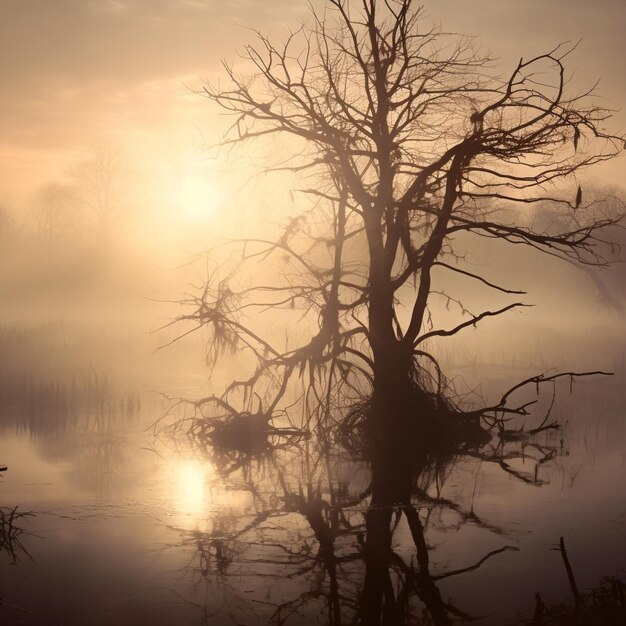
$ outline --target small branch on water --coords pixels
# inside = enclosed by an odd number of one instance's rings
[[[584,604],[582,597],[579,592],[576,583],[574,575],[567,553],[563,536],[561,536],[559,542],[559,550],[561,554],[567,574],[570,588],[574,597],[576,611],[578,611]]]

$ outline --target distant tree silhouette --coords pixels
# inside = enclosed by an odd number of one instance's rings
[[[585,192],[587,200],[584,206],[573,209],[560,207],[551,203],[546,203],[536,208],[535,226],[545,232],[561,232],[568,229],[578,228],[604,220],[620,220],[624,212],[626,194],[619,188],[608,186],[590,186]],[[612,234],[611,241],[604,244],[601,248],[601,254],[607,262],[599,266],[580,263],[568,258],[569,263],[582,272],[593,286],[600,305],[615,313],[623,314],[624,283],[622,273],[623,268],[619,262],[626,239],[623,227]]]
[[[228,385],[223,394],[198,401],[199,418],[243,414],[267,424],[287,412],[304,416],[297,425],[339,425],[377,443],[372,454],[377,502],[404,500],[407,486],[390,484],[389,477],[411,473],[384,471],[407,458],[405,441],[418,438],[425,451],[480,438],[480,429],[503,425],[509,416],[527,414],[527,403],[515,403],[513,391],[555,380],[558,376],[536,376],[517,385],[492,406],[469,410],[460,408],[431,348],[433,339],[450,337],[486,319],[524,306],[522,299],[472,313],[438,286],[439,277],[448,272],[508,296],[521,296],[524,292],[498,284],[463,259],[464,242],[495,239],[586,265],[603,265],[603,232],[620,221],[621,214],[602,216],[549,231],[511,221],[511,206],[547,204],[573,213],[586,207],[586,193],[575,181],[579,171],[616,156],[623,148],[625,140],[603,128],[611,113],[594,102],[592,90],[568,96],[564,62],[575,46],[564,45],[520,63],[504,78],[493,75],[489,59],[476,51],[470,38],[448,34],[426,22],[411,0],[365,0],[356,14],[345,0],[329,0],[328,7],[278,45],[259,33],[257,46],[246,46],[244,56],[256,73],[242,76],[227,64],[228,85],[207,85],[199,92],[234,117],[224,144],[242,144],[268,136],[281,137],[293,156],[273,168],[301,174],[308,187],[300,191],[311,199],[275,240],[251,239],[237,243],[242,253],[234,270],[210,278],[199,292],[182,301],[191,308],[177,320],[211,329],[210,357],[232,350],[246,351],[255,357],[254,372]],[[263,335],[259,328],[273,324],[280,310],[296,310],[316,330],[296,347],[278,347],[274,334]],[[283,274],[249,284],[256,265],[274,259],[283,263]],[[448,327],[436,317],[435,301],[459,309],[459,321]]]
[[[77,198],[76,191],[72,186],[57,182],[49,182],[41,186],[36,193],[32,213],[32,219],[40,237],[47,243],[51,243],[65,240],[69,237],[74,236],[84,228],[83,217]]]
[[[112,242],[116,228],[119,224],[123,207],[123,201],[128,190],[128,169],[125,156],[122,151],[109,146],[95,148],[82,160],[75,165],[71,173],[75,183],[77,196],[87,215],[98,240],[105,248]]]

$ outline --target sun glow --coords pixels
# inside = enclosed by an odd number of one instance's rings
[[[215,217],[219,210],[221,202],[220,186],[215,175],[210,168],[203,164],[184,162],[177,163],[167,185],[166,194],[168,203],[178,219],[182,218],[188,222],[202,222]]]
[[[194,517],[199,516],[204,510],[206,503],[206,465],[194,460],[188,460],[186,461],[181,461],[178,467],[177,479],[175,484],[177,509],[181,514]]]
[[[176,200],[176,205],[184,215],[193,220],[203,220],[216,214],[219,206],[219,194],[217,185],[207,177],[193,176],[190,175],[185,177],[180,183],[178,197]]]

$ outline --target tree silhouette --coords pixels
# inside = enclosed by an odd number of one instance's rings
[[[554,229],[558,232],[602,220],[618,218],[623,215],[625,193],[618,188],[607,186],[603,187],[589,186],[585,192],[587,199],[586,206],[565,210],[558,206],[553,207],[549,202],[537,208],[537,214],[534,219],[536,226],[547,232]],[[569,263],[583,274],[593,286],[599,305],[616,314],[624,314],[623,299],[624,293],[621,266],[615,264],[619,260],[624,241],[624,229],[620,230],[612,235],[610,244],[605,245],[601,255],[610,263],[612,271],[606,271],[610,268],[577,263],[573,260],[568,259]]]
[[[51,182],[43,185],[38,189],[35,199],[32,216],[39,234],[43,240],[49,243],[57,241],[62,241],[80,232],[82,225],[82,216],[75,191],[72,187],[56,182]]]
[[[432,339],[450,337],[484,320],[524,306],[521,300],[471,313],[440,286],[442,275],[453,273],[502,295],[520,297],[524,292],[497,283],[465,261],[466,243],[496,240],[587,265],[604,265],[602,233],[620,221],[620,215],[603,216],[558,230],[545,231],[515,222],[510,207],[543,204],[575,211],[585,207],[585,191],[575,182],[578,172],[617,155],[625,141],[603,128],[611,112],[595,103],[593,89],[569,96],[564,62],[575,46],[562,43],[549,52],[518,63],[508,77],[494,76],[489,58],[478,53],[470,38],[450,35],[427,22],[411,0],[364,0],[357,15],[345,0],[329,0],[326,10],[292,33],[280,47],[259,33],[257,46],[246,46],[244,57],[255,69],[253,75],[241,75],[225,64],[228,86],[206,85],[199,93],[234,117],[225,145],[242,144],[268,136],[281,138],[292,156],[270,168],[298,173],[308,186],[300,191],[310,199],[277,238],[239,241],[240,258],[227,274],[210,276],[199,293],[182,301],[191,308],[177,320],[212,330],[209,356],[214,358],[231,349],[252,353],[256,364],[252,374],[227,386],[224,393],[197,401],[198,418],[239,416],[270,427],[284,414],[301,426],[336,424],[352,431],[362,428],[365,439],[376,442],[371,459],[386,501],[403,500],[407,485],[391,485],[384,470],[404,461],[406,441],[418,437],[425,451],[480,440],[482,428],[503,425],[508,416],[527,413],[527,402],[515,403],[513,391],[555,380],[556,376],[535,376],[517,385],[492,406],[469,410],[461,409],[432,349]],[[263,335],[259,327],[275,324],[279,310],[295,310],[316,330],[296,347],[279,347],[275,332]],[[236,278],[253,275],[259,262],[281,262],[283,271],[251,285]],[[436,300],[460,309],[458,321],[449,327],[437,317]]]
[[[86,158],[78,162],[73,168],[72,175],[75,181],[78,199],[92,220],[93,228],[99,241],[106,249],[112,241],[122,213],[124,200],[127,193],[129,173],[124,152],[108,146],[94,148]]]

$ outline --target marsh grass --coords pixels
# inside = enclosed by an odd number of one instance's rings
[[[132,418],[141,410],[140,396],[135,392],[127,390],[129,380],[121,383],[119,375],[104,373],[99,368],[108,366],[103,357],[105,339],[89,343],[85,338],[71,334],[62,323],[29,328],[0,325],[0,424],[14,427],[18,430],[30,429],[31,433],[52,435],[68,427],[80,425],[83,419],[104,423],[118,417]],[[98,366],[94,365],[92,358],[98,362]],[[115,355],[106,355],[109,360]],[[116,351],[112,345],[111,353]]]
[[[27,518],[35,516],[32,512],[24,512],[18,511],[18,506],[12,508],[8,507],[0,507],[0,553],[5,552],[10,558],[12,563],[16,563],[19,558],[20,554],[25,554],[29,559],[33,560],[32,556],[25,547],[22,541],[23,536],[30,534],[21,525]]]
[[[544,602],[539,594],[536,595],[536,602],[535,613],[532,620],[524,622],[529,626],[621,626],[626,623],[626,581],[622,571],[621,575],[611,575],[602,577],[598,586],[590,589],[580,594],[578,607],[563,603],[553,604]]]

